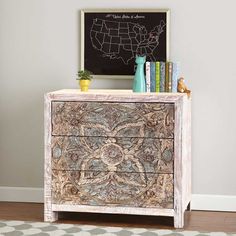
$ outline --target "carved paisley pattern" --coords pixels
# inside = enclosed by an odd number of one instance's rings
[[[173,104],[129,104],[74,102],[53,102],[52,109],[53,118],[52,122],[54,135],[64,135],[52,137],[52,157],[53,179],[53,195],[54,203],[70,202],[69,203],[97,205],[112,204],[116,204],[151,207],[173,207],[173,139],[159,139],[162,137],[173,137]]]
[[[101,206],[106,205],[116,205],[140,207],[173,208],[173,174],[153,174],[145,173],[145,183],[142,184],[143,181],[138,173],[120,173],[117,175],[110,171],[108,176],[103,172],[64,171],[58,170],[53,170],[53,177],[52,181],[53,191],[53,203],[58,204],[73,204],[96,205]],[[81,176],[82,175],[86,176],[87,182],[84,180],[84,185],[80,185],[80,188],[76,187]],[[98,180],[97,175],[100,175],[100,181]],[[133,182],[131,185],[126,183],[130,183]]]
[[[111,131],[116,129],[118,137],[139,137],[162,138],[173,138],[174,126],[174,104],[156,103],[118,103],[76,102],[52,102],[52,135],[71,135],[102,136],[107,136],[109,131],[111,136],[115,135]],[[141,135],[136,126],[144,125],[144,131]],[[133,124],[133,126],[129,125]]]

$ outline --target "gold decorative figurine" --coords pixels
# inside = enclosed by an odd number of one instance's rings
[[[181,93],[187,93],[188,97],[190,97],[191,92],[192,91],[188,89],[184,82],[184,78],[182,77],[178,79],[178,84],[177,91]]]

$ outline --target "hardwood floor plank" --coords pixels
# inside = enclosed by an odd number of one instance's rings
[[[0,202],[0,219],[10,220],[14,220],[33,221],[43,221],[43,204],[31,203],[24,203]]]
[[[64,212],[66,213],[61,213],[59,218],[58,223],[86,224],[109,226],[132,227],[142,227],[164,229],[174,229],[173,224],[173,218],[171,217],[138,216],[132,215],[118,215],[86,213],[78,213]],[[236,212],[217,212],[197,211],[185,212],[185,225],[184,229],[188,230],[207,231],[215,231],[232,232],[236,233]],[[43,204],[39,203],[24,203],[0,202],[0,220],[13,220],[34,221],[43,222]]]

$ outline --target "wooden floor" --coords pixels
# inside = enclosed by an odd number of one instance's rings
[[[61,213],[59,222],[62,223],[85,224],[102,225],[127,227],[144,227],[160,229],[174,229],[173,224],[173,218],[169,217],[155,217],[143,216],[121,215],[98,214],[76,213]],[[236,233],[236,213],[226,212],[217,212],[195,211],[185,213],[185,230],[210,231],[215,231],[232,232]],[[18,203],[0,202],[0,219],[9,220],[37,221],[43,221],[43,204],[29,203]]]

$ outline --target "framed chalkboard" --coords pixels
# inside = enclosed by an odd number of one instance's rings
[[[148,10],[138,9],[120,10],[116,9],[108,10],[102,9],[90,10],[81,10],[81,70],[86,69],[93,73],[95,78],[133,78],[135,71],[135,59],[136,55],[146,55],[146,61],[167,61],[169,52],[169,10]]]

